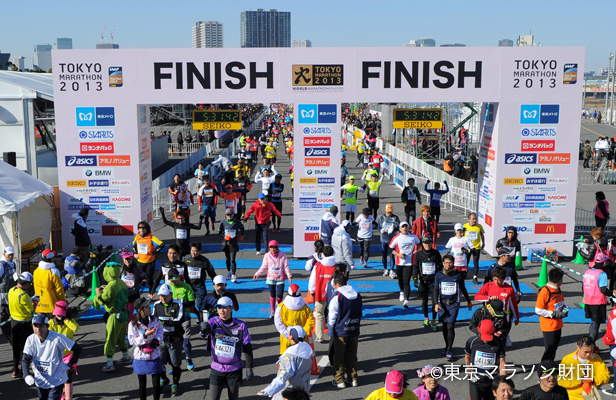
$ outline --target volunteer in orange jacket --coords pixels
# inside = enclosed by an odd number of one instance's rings
[[[33,274],[33,282],[36,295],[41,298],[36,309],[36,313],[40,313],[51,314],[55,307],[55,303],[61,300],[66,302],[65,292],[63,287],[60,273],[53,262],[53,258],[57,255],[54,251],[48,249],[43,252],[43,260],[40,261],[38,267]]]
[[[561,337],[563,325],[563,318],[567,316],[568,310],[564,302],[564,297],[560,288],[563,282],[564,271],[559,268],[552,268],[548,274],[548,281],[547,285],[541,288],[538,293],[535,309],[535,313],[539,315],[540,328],[543,334],[545,349],[541,361],[548,360],[554,361]]]
[[[257,255],[261,255],[261,240],[265,246],[269,243],[269,227],[271,220],[272,213],[281,218],[281,214],[270,201],[268,202],[264,193],[259,193],[258,197],[258,201],[253,204],[248,210],[244,219],[244,223],[247,223],[250,216],[254,213],[256,222],[255,226],[256,230],[255,241]]]

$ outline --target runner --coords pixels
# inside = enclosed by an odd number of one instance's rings
[[[445,190],[440,190],[440,183],[436,182],[434,184],[434,189],[429,189],[428,187],[431,181],[427,179],[424,189],[430,196],[430,210],[431,208],[430,216],[434,218],[437,223],[439,222],[441,212],[440,214],[441,199],[443,195],[449,192],[449,189],[447,181],[442,181],[445,185]]]
[[[291,284],[288,290],[288,294],[282,303],[277,306],[274,319],[276,328],[280,335],[280,354],[283,354],[292,344],[288,338],[291,328],[295,325],[299,325],[305,332],[309,332],[309,337],[315,325],[315,319],[312,311],[301,296],[300,287],[296,284]]]
[[[199,189],[198,194],[199,204],[203,214],[207,231],[206,232],[206,236],[210,234],[210,229],[213,233],[215,231],[214,224],[215,226],[217,200],[219,193],[215,184],[210,182],[210,178],[209,175],[203,177],[204,185]],[[209,220],[209,226],[207,225]]]
[[[379,154],[379,150],[380,149],[376,148],[373,150],[373,154],[370,159],[373,164],[374,168],[378,175],[380,173],[381,163],[385,162],[384,161],[384,158]]]
[[[518,275],[517,272],[510,262],[513,255],[514,250],[512,248],[504,247],[500,247],[498,250],[498,258],[497,262],[490,266],[486,272],[484,280],[484,284],[493,281],[493,272],[495,268],[499,266],[503,268],[506,272],[505,283],[515,287],[516,291],[517,300],[518,304],[521,299],[521,291],[518,279]]]
[[[364,142],[361,140],[359,140],[356,146],[357,155],[357,159],[358,161],[355,167],[357,168],[363,161],[363,157],[366,150],[366,146]]]
[[[226,210],[231,209],[233,210],[233,214],[239,218],[239,213],[238,213],[240,206],[242,195],[241,193],[235,192],[233,190],[233,184],[226,184],[226,191],[219,194],[223,201],[223,205]]]
[[[559,364],[557,362],[550,360],[542,360],[537,371],[538,380],[539,384],[528,388],[521,395],[520,400],[570,400],[566,389],[558,385]]]
[[[365,267],[367,266],[369,258],[369,253],[370,245],[372,238],[373,225],[375,221],[371,214],[370,216],[370,211],[368,208],[364,208],[361,215],[354,221],[354,224],[359,226],[357,236],[359,244],[360,250],[360,264]]]
[[[376,219],[379,206],[379,195],[380,189],[382,182],[384,176],[377,180],[377,174],[371,174],[371,180],[365,183],[367,187],[368,193],[368,198],[367,203],[370,210],[370,214],[372,214],[374,219]]]
[[[460,272],[454,268],[454,257],[450,255],[445,255],[442,260],[443,264],[443,270],[437,273],[434,281],[433,302],[435,311],[439,314],[439,319],[443,325],[443,336],[445,343],[445,348],[443,352],[447,361],[453,362],[453,345],[455,338],[455,325],[460,307],[460,294],[461,292],[467,302],[468,309],[472,310],[472,304],[466,288],[463,276]],[[466,365],[470,364],[467,360]]]
[[[477,214],[473,212],[468,215],[468,222],[463,225],[465,237],[471,241],[474,247],[470,249],[470,256],[474,262],[473,279],[473,283],[477,285],[478,283],[479,262],[481,253],[485,246],[485,232],[481,224],[477,224]]]
[[[180,186],[180,190],[176,193],[174,197],[174,202],[178,205],[174,214],[177,221],[179,219],[178,213],[185,213],[188,219],[190,218],[190,208],[194,201],[193,195],[188,189],[188,185],[184,183]]]
[[[204,184],[203,179],[204,176],[209,175],[208,171],[203,169],[203,163],[199,162],[197,168],[194,173],[194,176],[197,180],[197,191],[199,191],[200,187]]]
[[[268,144],[265,148],[265,156],[269,165],[273,166],[276,162],[277,153],[275,145],[273,140],[270,140]]]
[[[416,217],[416,202],[422,205],[421,195],[418,188],[415,186],[415,182],[414,178],[409,178],[407,182],[408,182],[408,186],[403,189],[401,196],[402,203],[404,204],[404,210],[407,223],[411,224],[415,221]]]
[[[437,330],[436,313],[434,306],[433,296],[431,295],[434,291],[434,280],[437,272],[441,271],[443,267],[440,253],[436,250],[431,248],[432,238],[428,236],[424,236],[421,241],[421,248],[416,252],[413,267],[412,278],[420,296],[422,300],[422,309],[424,316],[424,322],[423,326],[426,328],[430,327],[435,331]],[[432,323],[430,324],[428,313],[428,298],[432,298]]]
[[[240,219],[244,217],[246,210],[247,193],[252,189],[252,184],[248,175],[244,175],[243,171],[239,170],[236,182],[234,182],[233,190],[239,193],[242,195],[240,204],[238,206],[238,213]]]
[[[268,243],[269,251],[265,255],[261,266],[253,276],[253,280],[258,279],[266,271],[266,282],[269,288],[270,294],[270,318],[274,319],[276,305],[282,303],[282,294],[284,290],[285,281],[288,279],[290,284],[292,284],[292,275],[289,267],[289,263],[285,253],[279,250],[277,241],[273,240]]]
[[[496,339],[501,341],[504,346],[505,344],[505,339],[508,335],[511,328],[511,324],[505,314],[502,301],[498,299],[494,299],[475,311],[472,316],[469,325],[469,330],[478,335],[480,334],[478,328],[483,320],[491,320],[495,330],[494,335]]]
[[[565,304],[564,297],[560,288],[563,282],[564,270],[557,268],[552,268],[548,273],[548,284],[539,290],[535,307],[535,311],[539,316],[540,328],[543,334],[545,350],[540,361],[554,360],[561,340],[563,324],[563,319],[568,315],[568,308]],[[608,321],[608,327],[606,335],[613,334]]]
[[[349,176],[349,174],[347,166],[345,164],[345,160],[344,155],[341,159],[340,174],[341,178],[341,182],[344,183],[347,179]]]
[[[355,264],[353,258],[352,239],[349,233],[352,226],[350,222],[345,219],[340,226],[336,227],[332,238],[331,247],[333,248],[336,261],[336,263],[345,263],[347,266],[347,272],[355,268]]]
[[[444,400],[451,400],[448,389],[439,384],[438,376],[443,376],[443,372],[442,368],[428,365],[416,372],[424,385],[421,385],[413,391],[417,396],[419,400],[429,400],[433,399]]]
[[[324,244],[322,240],[318,239],[313,243],[314,249],[313,255],[306,261],[305,267],[306,271],[311,272],[316,264],[323,259]]]
[[[355,177],[351,175],[349,178],[349,183],[344,184],[341,188],[341,193],[344,193],[345,199],[345,204],[346,220],[351,222],[355,220],[355,214],[357,207],[357,192],[359,191],[363,193],[365,191],[366,185],[362,187],[355,184]]]
[[[383,387],[372,392],[365,400],[387,400],[391,399],[402,400],[418,400],[418,398],[414,392],[407,388],[408,384],[406,377],[399,371],[395,370],[390,370],[385,377],[384,387]],[[438,397],[439,400],[451,400],[448,398],[444,398]],[[420,400],[427,400],[431,398],[428,395],[428,399],[423,398]]]
[[[174,268],[180,271],[181,279],[184,279],[184,272],[186,269],[186,265],[180,258],[180,250],[178,246],[174,244],[168,246],[167,256],[167,260],[161,264],[159,269],[156,273],[153,280],[154,284],[151,286],[149,286],[149,296],[152,301],[157,293],[157,288],[162,278],[167,283],[169,271]]]
[[[137,265],[134,258],[134,253],[129,251],[121,251],[122,263],[122,270],[119,278],[125,283],[127,290],[128,301],[127,305],[129,320],[132,316],[134,311],[133,307],[134,301],[140,297],[140,291],[147,278],[145,274]]]
[[[283,206],[282,199],[282,194],[284,190],[284,185],[285,184],[281,183],[282,178],[282,174],[276,174],[275,177],[274,183],[269,187],[268,196],[271,200],[270,200],[274,206],[279,212],[281,215]],[[273,223],[272,232],[276,232],[280,233],[281,216],[273,215]]]
[[[148,286],[150,289],[154,285],[155,263],[156,254],[162,250],[165,244],[157,238],[153,236],[150,226],[145,220],[138,223],[138,232],[133,241],[133,251],[136,256],[137,266],[146,273]],[[159,285],[157,281],[155,285]]]
[[[498,240],[495,247],[499,247],[502,246],[511,248],[515,249],[515,254],[521,251],[521,244],[517,236],[517,228],[513,226],[508,226],[505,237]]]
[[[195,305],[198,310],[201,311],[200,306],[203,301],[203,298],[207,295],[206,282],[208,276],[213,280],[216,276],[215,270],[212,264],[208,258],[201,254],[201,250],[202,246],[200,242],[196,242],[191,245],[191,253],[184,260],[186,266],[186,270],[184,273],[185,280],[191,287],[195,297]],[[199,316],[200,312],[196,314]]]
[[[452,253],[454,258],[454,268],[459,271],[465,280],[466,279],[467,271],[467,256],[469,252],[474,246],[470,240],[464,236],[464,231],[462,223],[456,223],[454,227],[455,237],[450,238],[446,245],[447,252],[446,254]]]
[[[74,334],[79,328],[78,323],[72,318],[70,313],[68,310],[68,304],[64,301],[57,301],[53,313],[53,317],[49,322],[49,330],[56,332],[65,336],[70,340],[74,340]],[[67,372],[68,379],[64,385],[64,392],[61,399],[72,400],[73,398],[73,385],[72,381],[74,370],[72,369]],[[72,358],[73,352],[65,349],[64,354],[63,362],[66,363]]]
[[[603,270],[605,261],[608,259],[603,253],[596,253],[594,260],[594,265],[590,267],[584,274],[583,279],[583,291],[584,295],[583,300],[585,312],[585,317],[591,319],[591,323],[589,329],[589,335],[592,339],[594,343],[597,339],[601,323],[606,322],[607,297],[614,294],[610,292],[607,275]]]
[[[415,220],[412,225],[411,229],[411,233],[415,235],[420,238],[426,235],[430,235],[433,239],[432,248],[436,250],[436,240],[440,237],[440,233],[437,222],[430,216],[431,210],[430,206],[424,205],[421,210],[422,217]]]
[[[180,248],[180,259],[190,253],[191,229],[200,230],[203,224],[204,216],[200,214],[198,225],[191,224],[189,220],[190,213],[182,212],[177,213],[176,218],[180,222],[171,222],[166,219],[164,208],[160,206],[159,211],[161,215],[163,223],[173,228],[177,246]]]
[[[380,216],[378,220],[378,227],[380,231],[380,235],[383,267],[384,267],[383,276],[388,276],[392,279],[396,279],[397,276],[394,270],[395,260],[395,256],[390,252],[389,244],[393,238],[399,231],[400,220],[398,216],[393,213],[393,204],[387,203],[385,210],[385,214]]]
[[[392,254],[396,257],[397,274],[400,292],[399,300],[403,303],[403,308],[408,308],[408,300],[410,297],[410,281],[412,276],[415,247],[421,243],[418,237],[409,233],[409,224],[404,221],[399,225],[400,233],[393,237],[389,245],[392,250]]]
[[[481,400],[494,398],[492,387],[492,382],[496,375],[495,370],[497,369],[499,375],[506,375],[505,368],[506,368],[505,349],[501,341],[494,339],[494,333],[495,329],[491,320],[483,320],[478,328],[480,335],[471,337],[467,340],[465,350],[465,364],[468,366],[472,365],[478,371],[469,378],[469,384],[470,400]]]
[[[236,280],[236,271],[237,269],[236,256],[239,249],[239,245],[238,241],[242,240],[245,231],[244,226],[238,219],[234,218],[234,210],[229,208],[225,211],[226,219],[222,220],[218,229],[219,235],[223,237],[222,248],[226,258],[227,275],[227,279],[231,279],[235,284]]]
[[[228,297],[222,297],[217,301],[218,316],[201,323],[201,336],[209,336],[209,345],[212,350],[212,357],[210,377],[209,400],[220,400],[223,388],[227,385],[227,392],[229,400],[239,400],[239,389],[242,383],[242,371],[244,364],[240,356],[243,351],[246,361],[246,381],[250,381],[254,378],[253,367],[253,357],[252,340],[245,323],[239,319],[233,318],[232,313],[233,301]]]
[[[195,306],[195,297],[190,285],[180,280],[180,272],[175,268],[170,268],[168,275],[168,284],[172,291],[173,298],[181,301],[184,308],[183,313],[182,327],[183,331],[183,347],[186,359],[188,371],[194,370],[194,364],[192,360],[192,345],[190,341],[191,336],[190,332],[191,326],[191,308]]]
[[[254,182],[261,185],[261,193],[267,196],[269,193],[270,186],[275,182],[275,177],[278,173],[272,164],[271,168],[262,169],[264,170],[259,170],[255,176]],[[269,201],[269,196],[268,199]]]
[[[261,256],[261,240],[264,245],[269,242],[269,228],[272,214],[281,217],[280,213],[271,202],[267,202],[265,193],[259,193],[258,198],[259,200],[250,207],[244,218],[244,223],[247,223],[250,216],[254,213],[255,215],[255,236],[256,254]]]

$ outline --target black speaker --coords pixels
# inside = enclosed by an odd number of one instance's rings
[[[13,166],[14,167],[16,167],[16,152],[3,152],[3,161]]]

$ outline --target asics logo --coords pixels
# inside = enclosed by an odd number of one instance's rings
[[[93,115],[93,113],[79,113],[79,120],[82,121],[92,121]]]
[[[313,118],[315,113],[314,109],[310,110],[301,110],[301,116],[304,118]]]
[[[531,110],[533,111],[525,110],[524,109],[523,114],[524,118],[536,118],[537,114],[537,110]]]

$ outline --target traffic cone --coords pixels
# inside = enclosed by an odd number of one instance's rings
[[[516,251],[515,264],[515,269],[518,270],[523,270],[524,268],[522,262],[521,252],[519,250],[517,253]]]
[[[585,295],[583,295],[583,300],[580,304],[581,308],[584,309],[585,309],[584,299]]]
[[[100,287],[100,285],[97,268],[96,264],[93,265],[92,281],[92,285],[91,294],[88,298],[87,300],[89,301],[93,301],[93,300],[96,295],[96,289]]]
[[[547,261],[544,259],[542,263],[540,275],[536,285],[540,288],[544,287],[548,282],[548,274]]]
[[[320,367],[317,365],[316,354],[313,341],[313,336],[311,333],[309,336],[309,344],[312,350],[312,358],[311,375],[320,375],[320,371],[321,371]]]
[[[579,251],[576,247],[576,256],[572,263],[577,264],[585,264],[585,260],[584,260],[579,252]],[[584,236],[581,236],[580,241],[580,243],[583,243]]]
[[[306,297],[304,297],[304,301],[308,304],[313,304],[314,302],[314,298],[311,292],[309,290]]]

